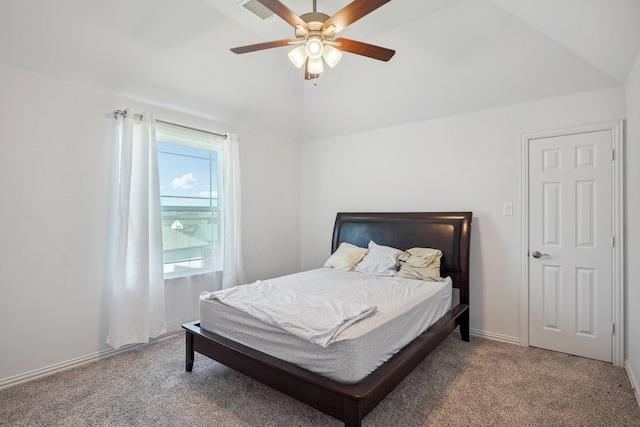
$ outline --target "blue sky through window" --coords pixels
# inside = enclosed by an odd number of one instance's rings
[[[160,185],[160,190],[163,206],[217,206],[218,172],[217,152],[198,148],[158,141],[158,158]]]

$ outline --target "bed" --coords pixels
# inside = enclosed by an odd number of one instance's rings
[[[469,341],[469,267],[471,220],[471,212],[419,212],[414,213],[337,213],[332,240],[332,254],[344,242],[365,248],[371,240],[379,244],[404,250],[415,247],[436,248],[442,251],[441,276],[451,278],[451,283],[457,290],[457,303],[427,329],[380,366],[357,383],[345,383],[314,372],[219,335],[201,327],[200,320],[183,324],[186,333],[186,371],[192,371],[195,352],[203,354],[344,422],[347,427],[360,426],[363,418],[442,341],[458,326],[463,341]]]

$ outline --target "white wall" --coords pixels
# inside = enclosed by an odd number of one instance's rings
[[[585,93],[430,121],[422,122],[342,137],[303,143],[301,149],[301,265],[303,269],[321,266],[329,254],[333,222],[337,211],[444,211],[473,210],[471,268],[471,328],[495,338],[518,342],[520,333],[521,237],[521,134],[620,119],[625,117],[625,97],[622,87],[607,90]],[[502,202],[513,202],[513,216],[502,216]]]
[[[640,160],[640,53],[632,70],[626,86],[627,108],[626,137],[626,186],[627,190],[626,205],[627,210],[626,225],[626,249],[627,253],[626,274],[626,317],[625,328],[626,360],[627,368],[636,389],[636,395],[640,400],[640,394],[638,390],[640,378],[640,335],[637,328],[640,323],[640,312],[635,305],[640,299],[640,236],[640,223],[637,218],[640,211]]]
[[[333,223],[336,211],[471,210],[475,213],[472,239],[472,328],[493,337],[516,341],[519,337],[520,248],[520,134],[624,118],[628,112],[626,146],[627,212],[636,212],[640,206],[640,196],[637,190],[640,173],[632,167],[640,161],[640,66],[637,62],[625,91],[621,88],[575,95],[335,138],[301,143],[197,117],[14,69],[0,66],[0,231],[0,270],[0,381],[81,359],[105,350],[109,301],[105,279],[108,238],[109,184],[114,109],[130,107],[135,111],[153,111],[158,118],[220,132],[232,131],[240,134],[243,199],[243,243],[248,281],[271,277],[321,265],[329,255]],[[638,314],[630,309],[640,298],[640,265],[627,261],[627,366],[640,373],[640,340],[629,325],[639,324]],[[633,261],[640,256],[640,226],[627,214],[627,259]],[[514,203],[514,216],[502,217],[502,202]]]
[[[0,270],[0,381],[91,356],[108,348],[104,343],[108,329],[109,293],[106,284],[109,211],[109,175],[114,165],[112,161],[113,110],[128,107],[137,112],[153,111],[157,118],[219,132],[239,133],[240,143],[245,262],[248,279],[294,272],[299,270],[299,146],[297,142],[197,117],[74,85],[0,65]]]

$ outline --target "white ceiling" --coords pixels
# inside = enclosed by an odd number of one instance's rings
[[[232,54],[228,48],[293,36],[291,27],[276,16],[263,21],[237,5],[241,0],[0,0],[0,63],[48,75],[233,124],[242,124],[303,141],[351,133],[403,123],[430,119],[624,84],[640,47],[640,0],[393,0],[345,29],[340,35],[393,49],[398,53],[387,63],[346,53],[336,68],[326,70],[314,86],[287,60],[287,47],[239,55]],[[318,10],[331,15],[348,4],[350,0],[317,0]],[[281,0],[298,15],[312,10],[312,0]]]

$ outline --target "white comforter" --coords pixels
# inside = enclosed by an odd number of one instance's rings
[[[355,272],[347,272],[331,268],[320,268],[267,280],[271,284],[300,293],[338,301],[348,301],[378,307],[375,314],[353,324],[335,336],[335,341],[325,348],[225,304],[217,299],[211,300],[200,296],[200,316],[202,328],[262,352],[343,383],[357,383],[400,350],[451,308],[452,283],[450,277],[442,282],[432,282],[394,277],[385,277]],[[302,310],[296,308],[298,316]]]
[[[277,326],[292,334],[324,347],[330,345],[342,331],[357,322],[375,314],[377,310],[377,306],[370,306],[359,302],[331,299],[321,297],[281,287],[267,281],[258,281],[254,283],[203,295],[205,299],[216,299],[227,305],[242,311],[269,324]]]

